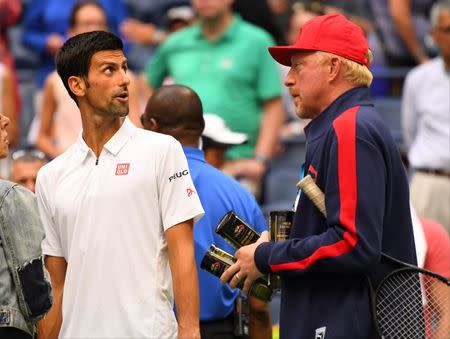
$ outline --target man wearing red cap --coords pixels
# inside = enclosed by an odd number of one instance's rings
[[[325,195],[327,219],[303,193],[299,198],[289,240],[278,242],[268,242],[267,233],[263,234],[257,243],[241,248],[236,254],[238,260],[222,277],[222,281],[229,281],[232,287],[244,278],[247,291],[252,281],[264,273],[275,273],[281,275],[282,285],[280,324],[280,338],[379,338],[373,320],[368,280],[375,286],[394,268],[380,259],[381,251],[404,262],[416,264],[416,259],[409,204],[408,183],[395,142],[370,101],[368,87],[373,79],[369,69],[371,54],[363,31],[341,15],[326,15],[310,19],[300,31],[293,46],[269,47],[270,53],[278,62],[291,67],[285,79],[285,84],[294,98],[297,116],[312,119],[305,129],[307,141],[306,159],[303,175],[310,175]]]

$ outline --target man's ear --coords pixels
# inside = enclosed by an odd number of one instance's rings
[[[342,63],[339,57],[334,56],[330,58],[329,63],[329,80],[330,82],[334,81],[337,77],[342,67]]]
[[[70,76],[68,80],[68,85],[70,89],[75,96],[80,97],[85,95],[86,88],[86,84],[84,80],[80,77],[76,76]]]
[[[154,118],[150,118],[150,119],[146,121],[145,128],[148,130],[155,132],[160,132],[161,130],[159,125],[156,119]]]

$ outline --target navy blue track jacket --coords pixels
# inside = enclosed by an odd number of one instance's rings
[[[389,130],[369,100],[368,87],[357,87],[343,94],[309,124],[305,130],[307,141],[305,174],[310,174],[325,195],[328,220],[324,218],[320,212],[303,193],[300,197],[289,240],[276,243],[263,243],[255,251],[255,262],[260,271],[266,273],[273,272],[279,274],[282,279],[280,326],[280,338],[322,338],[323,333],[325,339],[340,338],[377,338],[373,321],[367,276],[376,287],[384,276],[395,268],[379,260],[381,251],[400,260],[415,264],[416,259],[410,211],[408,183],[398,150]]]

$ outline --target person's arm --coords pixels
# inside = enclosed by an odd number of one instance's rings
[[[269,159],[271,158],[273,154],[278,141],[278,137],[282,126],[284,122],[284,111],[282,103],[281,97],[277,97],[272,99],[265,101],[263,106],[264,112],[261,123],[258,139],[255,150],[255,155],[260,155]]]
[[[53,135],[54,119],[54,115],[56,111],[57,105],[55,98],[54,82],[51,80],[54,79],[51,75],[47,78],[43,90],[43,94],[41,110],[40,115],[40,124],[36,141],[36,145],[39,149],[52,158],[54,158],[63,152],[59,149],[54,145]]]
[[[168,247],[169,259],[173,282],[178,325],[178,338],[200,338],[199,321],[199,293],[197,271],[194,256],[193,223],[192,219],[173,226],[168,229],[165,233]]]
[[[120,27],[120,31],[126,39],[133,43],[148,45],[157,45],[161,43],[166,37],[167,33],[159,29],[151,23],[147,23],[134,19],[128,18],[122,23]]]
[[[302,218],[308,216],[308,222],[317,223],[323,228],[323,232],[300,238],[293,238],[279,242],[262,242],[242,247],[236,253],[237,262],[229,268],[230,272],[221,278],[224,282],[238,271],[240,278],[249,277],[250,282],[264,273],[276,273],[284,277],[301,276],[315,272],[351,275],[359,275],[367,270],[370,266],[379,261],[381,250],[383,220],[384,216],[387,175],[386,164],[380,147],[368,141],[372,138],[362,129],[358,129],[358,137],[356,137],[356,110],[349,110],[333,123],[334,138],[327,152],[327,168],[322,169],[326,174],[326,180],[316,182],[326,197],[327,220],[324,220],[319,211],[303,193],[300,197],[299,205]],[[244,286],[248,286],[246,278]],[[232,279],[233,284],[238,279]]]
[[[47,1],[33,0],[27,7],[23,20],[23,26],[24,30],[23,35],[23,44],[40,53],[46,52],[54,54],[64,41],[64,38],[61,34],[47,31],[44,27],[43,22],[43,14],[46,9]]]
[[[404,144],[407,150],[410,148],[414,140],[416,133],[419,120],[419,115],[417,110],[415,100],[416,92],[415,87],[417,84],[416,76],[412,73],[409,73],[406,78],[405,83],[403,88],[403,92],[401,110],[401,120],[403,139]]]
[[[271,320],[270,309],[269,304],[258,299],[257,298],[249,297],[250,318],[249,331],[250,338],[255,339],[272,339],[272,325]]]
[[[14,86],[14,82],[12,72],[6,67],[3,80],[3,92],[1,93],[2,97],[3,106],[2,107],[4,115],[10,119],[10,123],[8,127],[9,140],[11,145],[17,145],[19,141],[18,121],[16,104]]]
[[[449,309],[450,309],[447,304],[450,299],[450,291],[449,286],[440,282],[434,281],[433,285],[427,286],[430,290],[429,291],[429,299],[428,301],[437,312],[439,321],[436,325],[436,329],[434,333],[434,338],[446,338],[449,333],[450,316]]]
[[[250,158],[231,161],[226,162],[222,170],[229,175],[235,177],[244,176],[259,181],[262,177],[267,169],[268,163],[274,153],[278,140],[279,135],[284,122],[284,115],[282,102],[280,97],[279,97],[264,101],[264,112],[261,123],[257,142],[254,153],[254,157]]]
[[[50,275],[53,295],[53,304],[50,310],[44,318],[38,322],[38,339],[57,339],[59,334],[62,322],[62,305],[64,285],[67,267],[67,262],[63,257],[47,256],[45,258],[45,266]]]
[[[417,38],[412,20],[411,11],[411,0],[389,0],[388,4],[389,8],[389,11],[396,29],[399,35],[406,45],[411,54],[418,63],[426,62],[429,58]]]

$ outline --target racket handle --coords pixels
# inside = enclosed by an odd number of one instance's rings
[[[303,179],[298,182],[297,185],[306,195],[320,211],[324,215],[325,219],[327,216],[325,204],[325,195],[312,179],[310,175],[306,175]]]

